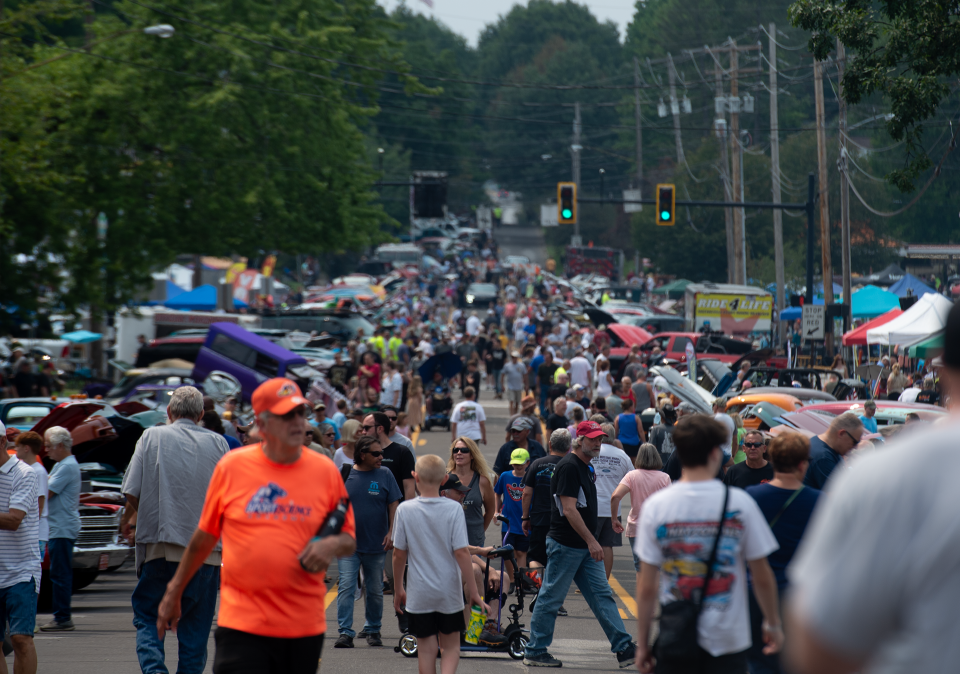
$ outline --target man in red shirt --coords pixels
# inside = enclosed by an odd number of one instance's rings
[[[218,463],[211,478],[199,524],[160,605],[157,626],[160,640],[167,629],[176,630],[183,590],[221,537],[223,541],[220,605],[216,633],[215,674],[250,672],[277,674],[316,674],[325,631],[323,572],[335,557],[351,555],[356,547],[353,509],[348,509],[341,533],[317,539],[316,535],[328,517],[348,494],[332,460],[302,447],[308,404],[295,383],[285,378],[274,378],[260,385],[251,398],[262,442],[232,451]]]

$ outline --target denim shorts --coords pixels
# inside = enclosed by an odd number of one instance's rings
[[[10,624],[10,635],[26,635],[33,636],[36,623],[37,601],[37,585],[33,579],[5,588],[0,588],[0,625],[4,625],[8,620]]]

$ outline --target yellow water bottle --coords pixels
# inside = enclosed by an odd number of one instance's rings
[[[483,629],[485,623],[484,616],[479,606],[473,604],[471,612],[470,621],[466,631],[465,638],[466,642],[474,645],[478,644],[480,634]]]

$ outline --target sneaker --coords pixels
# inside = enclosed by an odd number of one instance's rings
[[[369,635],[364,631],[366,630],[362,630],[356,634],[357,638],[365,638]]]
[[[536,656],[525,656],[523,660],[524,665],[532,667],[549,667],[558,668],[562,667],[562,662],[550,654],[548,653],[544,653]]]
[[[621,669],[635,665],[636,646],[634,643],[630,643],[627,648],[617,653],[617,657],[619,668]]]
[[[375,647],[382,647],[383,644],[380,635],[377,633],[370,633],[366,635],[366,639],[368,646]]]
[[[495,621],[487,621],[478,637],[478,644],[486,646],[499,647],[506,645],[507,641],[506,637],[502,635],[498,629]]]
[[[392,595],[393,591],[392,584],[388,581],[384,581],[383,586],[383,595]]]
[[[561,617],[567,617],[568,613],[564,606],[561,606],[558,610],[557,615]]]
[[[345,648],[354,648],[353,638],[345,634],[340,634],[338,638],[333,647],[338,649]]]
[[[44,632],[67,631],[75,631],[75,626],[71,619],[63,622],[57,622],[54,620],[44,625],[40,626],[40,630]]]

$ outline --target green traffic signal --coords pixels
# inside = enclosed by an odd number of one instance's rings
[[[669,212],[667,211],[662,211],[661,214],[661,219],[667,221],[665,220],[669,220],[670,216]]]
[[[572,210],[565,207],[562,211],[562,216],[565,218],[571,218],[572,216]]]

